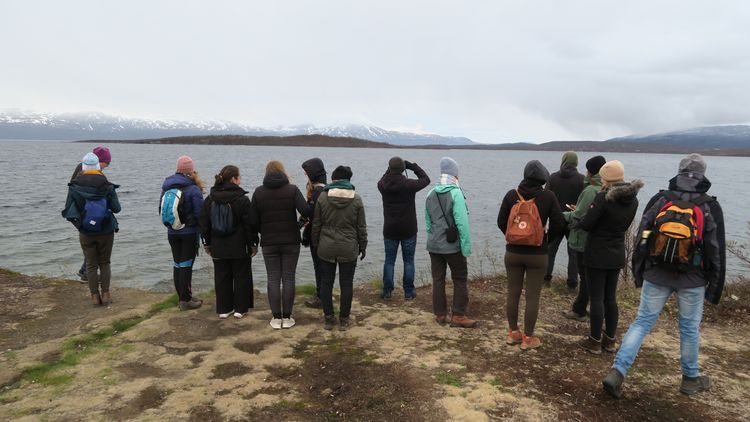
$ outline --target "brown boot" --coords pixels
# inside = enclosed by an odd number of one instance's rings
[[[107,306],[111,305],[113,301],[109,292],[102,292],[101,295],[101,301],[103,306]]]
[[[435,316],[435,320],[438,324],[442,325],[444,325],[447,323],[447,319],[446,315],[437,315]]]
[[[95,294],[91,294],[91,302],[93,306],[102,306],[103,302],[102,303],[102,299],[99,293],[93,293]]]
[[[453,314],[451,318],[450,325],[451,327],[472,328],[476,327],[477,321],[470,319],[463,315],[457,314]]]
[[[584,338],[580,344],[582,348],[591,353],[599,356],[602,352],[602,341],[595,339],[589,335]]]
[[[618,346],[615,338],[611,337],[604,333],[602,337],[602,343],[601,341],[602,350],[607,351],[605,352],[613,353],[617,351]]]

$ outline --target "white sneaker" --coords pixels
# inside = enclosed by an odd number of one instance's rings
[[[291,317],[287,318],[283,318],[282,321],[282,327],[280,327],[285,329],[293,327],[295,324],[295,320]]]
[[[221,313],[218,315],[220,319],[226,319],[234,313],[234,311],[233,310],[226,313]]]
[[[244,313],[234,312],[234,318],[239,319],[243,318],[246,314],[247,313]]]
[[[281,329],[282,327],[282,319],[278,318],[273,318],[270,322],[271,327],[275,329]]]

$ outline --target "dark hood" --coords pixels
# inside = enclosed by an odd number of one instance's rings
[[[113,184],[112,185],[102,173],[97,171],[98,172],[85,173],[81,173],[68,185],[87,198],[96,198],[104,196],[110,191],[120,186]]]
[[[181,173],[176,173],[166,178],[162,186],[162,190],[165,191],[172,188],[181,188],[195,184],[193,180]]]
[[[263,186],[272,189],[277,189],[286,185],[289,184],[288,178],[285,174],[278,172],[271,172],[266,174],[263,180]]]
[[[687,192],[704,193],[708,191],[712,184],[705,176],[695,173],[680,173],[669,181],[669,190]]]
[[[391,172],[389,169],[380,180],[380,185],[384,191],[391,192],[401,192],[404,188],[404,181],[407,179],[405,175],[401,173]]]
[[[212,187],[210,191],[210,196],[212,200],[218,203],[229,203],[238,198],[242,196],[247,194],[248,192],[243,189],[239,186],[231,183],[224,183],[223,185],[217,186]]]
[[[327,183],[326,172],[323,161],[319,158],[313,158],[306,161],[302,164],[302,168],[308,176],[309,180],[314,183]]]
[[[560,167],[560,169],[559,173],[560,177],[567,179],[578,176],[580,174],[578,171],[576,165],[564,164]]]
[[[542,185],[546,184],[549,180],[550,176],[548,171],[540,161],[536,160],[532,160],[527,163],[524,169],[524,180],[528,179],[538,181]]]
[[[607,188],[605,199],[610,202],[617,202],[625,204],[630,204],[635,201],[638,193],[645,184],[640,180],[635,180],[631,182],[618,182],[611,185]]]
[[[534,179],[523,179],[519,185],[518,190],[521,194],[526,200],[534,198],[538,196],[544,189],[543,187],[544,183]]]

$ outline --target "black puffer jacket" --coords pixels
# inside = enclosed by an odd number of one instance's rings
[[[302,165],[302,167],[309,179],[309,183],[312,183],[313,187],[311,198],[307,202],[311,212],[309,219],[302,232],[302,244],[305,246],[311,246],[311,232],[314,214],[314,210],[319,196],[323,192],[324,188],[327,183],[327,175],[323,161],[319,158],[313,158],[305,161]]]
[[[252,227],[250,218],[251,206],[249,198],[246,196],[248,192],[233,183],[226,183],[219,186],[212,187],[209,195],[204,202],[203,211],[200,216],[200,225],[201,233],[205,245],[209,246],[211,250],[212,259],[239,259],[249,257],[251,247],[257,244],[257,238]],[[210,215],[213,202],[229,204],[232,208],[234,224],[236,229],[231,235],[221,236],[212,232]]]
[[[306,217],[310,215],[311,209],[299,189],[294,185],[289,183],[287,176],[278,172],[270,172],[264,177],[263,185],[256,188],[252,198],[251,219],[253,227],[260,232],[260,246],[299,244],[301,240],[298,223],[297,212]]]
[[[637,194],[644,184],[639,179],[631,182],[620,182],[611,185],[597,194],[584,218],[579,222],[578,227],[589,233],[584,253],[584,266],[602,269],[621,269],[626,265],[625,258],[624,238],[635,216],[638,206]]]
[[[384,220],[383,231],[384,239],[402,240],[411,238],[417,234],[418,230],[415,203],[415,194],[429,185],[430,179],[423,169],[415,163],[409,163],[408,169],[413,171],[418,179],[409,179],[402,173],[387,171],[380,180],[377,186],[382,196]]]
[[[550,175],[550,179],[546,187],[555,194],[558,200],[560,207],[564,209],[566,204],[575,205],[579,196],[584,188],[584,181],[585,177],[577,171],[576,167],[572,165],[563,165],[560,170]]]

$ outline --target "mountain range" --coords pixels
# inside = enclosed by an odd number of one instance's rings
[[[0,112],[0,139],[49,140],[74,140],[97,139],[120,140],[151,139],[169,137],[212,135],[281,136],[306,135],[322,135],[345,138],[353,138],[404,146],[433,145],[473,145],[473,141],[464,137],[454,137],[387,130],[379,127],[363,125],[354,125],[319,127],[311,125],[304,125],[270,128],[264,128],[223,121],[205,121],[195,122],[187,121],[128,118],[98,113],[47,113],[12,111]]]

